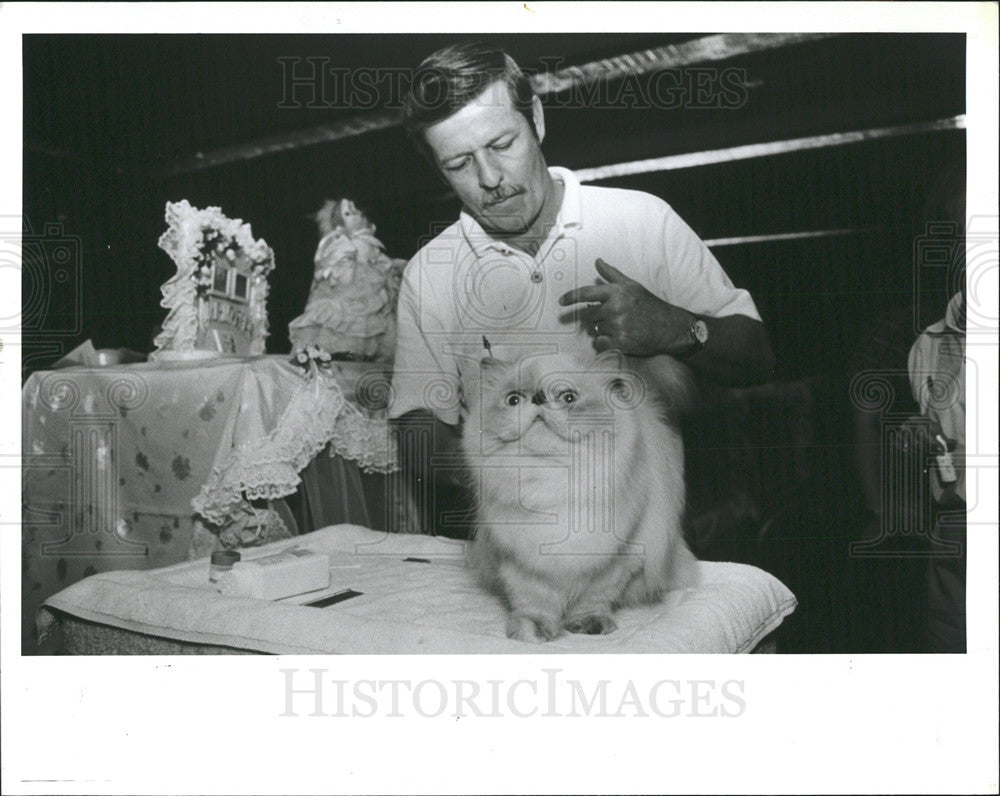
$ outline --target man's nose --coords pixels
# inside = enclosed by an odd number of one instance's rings
[[[501,183],[503,179],[502,171],[492,162],[489,156],[485,154],[481,154],[476,157],[477,171],[478,180],[481,188],[488,191],[496,189]]]

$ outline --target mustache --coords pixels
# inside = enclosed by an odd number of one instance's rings
[[[524,193],[524,188],[521,186],[508,186],[510,187],[495,190],[487,194],[487,198],[485,204],[486,208],[492,206],[513,197]]]

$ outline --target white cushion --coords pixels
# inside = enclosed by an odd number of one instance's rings
[[[669,594],[661,604],[624,609],[615,614],[619,630],[604,636],[566,634],[544,644],[529,644],[505,638],[504,608],[496,597],[482,590],[466,560],[464,543],[440,537],[383,533],[352,525],[338,525],[243,553],[245,557],[266,555],[295,545],[331,555],[331,589],[276,602],[222,596],[208,580],[207,558],[151,571],[118,571],[95,574],[47,599],[42,618],[51,621],[51,608],[83,619],[159,637],[277,654],[480,653],[738,653],[750,651],[796,609],[796,598],[779,580],[755,567],[733,563],[701,562],[702,582],[698,588]],[[299,605],[349,588],[362,594],[323,608]]]

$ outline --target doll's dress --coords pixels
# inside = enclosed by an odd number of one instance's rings
[[[356,358],[369,359],[385,353],[387,335],[394,340],[395,325],[390,274],[393,262],[384,252],[382,245],[367,229],[348,234],[339,227],[323,237],[317,249],[313,283],[304,313],[288,325],[294,353],[313,345],[332,354],[348,354]]]

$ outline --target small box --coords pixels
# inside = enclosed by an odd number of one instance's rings
[[[292,548],[276,554],[259,558],[239,561],[233,564],[232,570],[219,578],[217,585],[221,593],[228,596],[237,596],[268,600],[275,600],[330,587],[329,556],[308,550]]]

